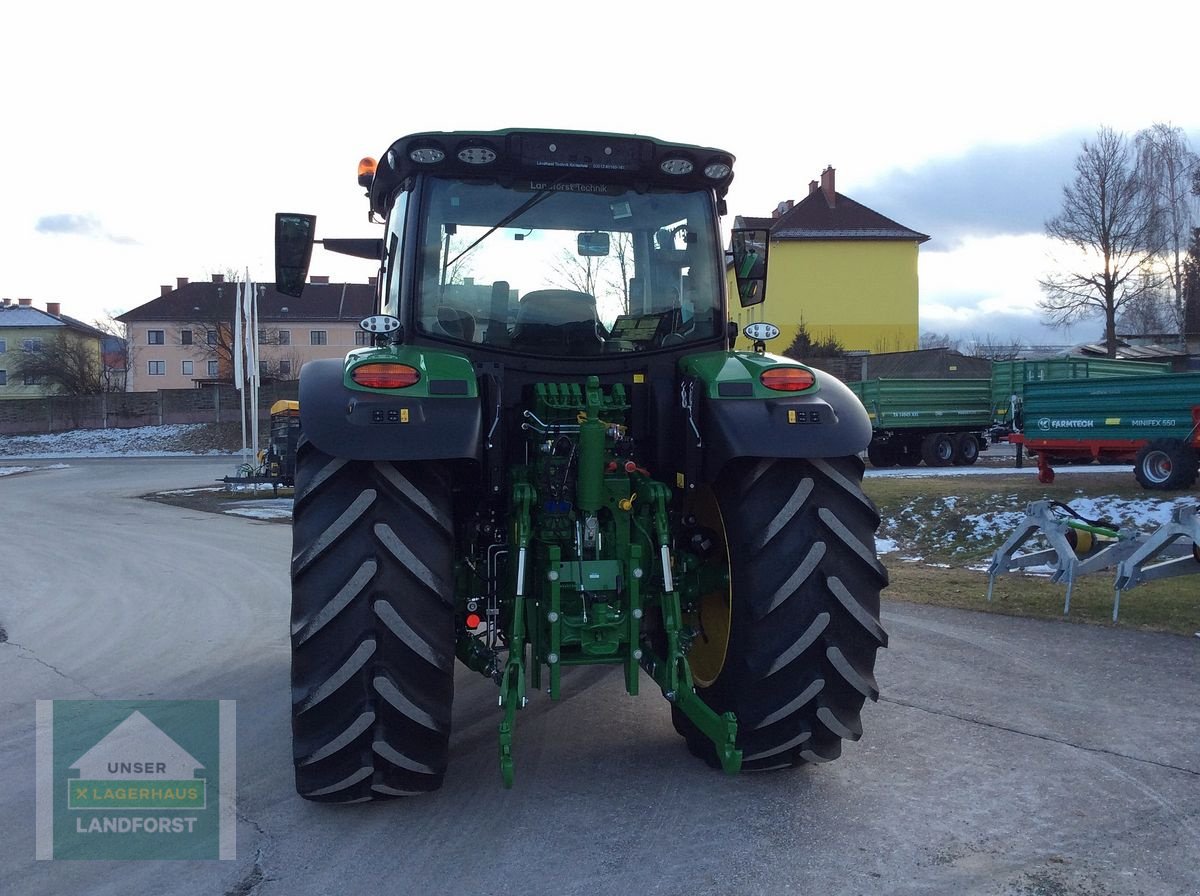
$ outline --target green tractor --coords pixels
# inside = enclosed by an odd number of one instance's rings
[[[564,670],[581,665],[616,665],[631,695],[647,676],[670,702],[673,724],[692,753],[729,773],[829,761],[861,733],[860,710],[879,694],[873,673],[876,651],[887,642],[879,620],[879,595],[888,578],[875,553],[876,509],[860,488],[871,425],[859,400],[837,379],[764,349],[779,330],[761,321],[745,328],[750,350],[737,352],[725,296],[736,291],[742,305],[760,304],[766,292],[767,231],[735,230],[727,254],[718,228],[735,161],[729,152],[637,136],[561,131],[418,133],[396,141],[379,162],[364,158],[358,172],[381,238],[322,240],[324,248],[378,261],[378,313],[362,321],[363,343],[343,360],[310,361],[301,374],[292,566],[292,696],[296,786],[302,797],[348,803],[438,789],[447,766],[456,658],[499,687],[499,760],[503,783],[512,786],[515,718],[536,690],[558,698]],[[284,294],[300,296],[315,240],[313,216],[281,213],[276,220],[277,285]]]

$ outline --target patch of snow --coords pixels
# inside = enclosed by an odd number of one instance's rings
[[[1011,467],[990,467],[986,466],[894,468],[886,469],[867,468],[864,475],[868,478],[913,478],[994,475],[1036,475],[1038,471],[1035,464],[1021,468]],[[1132,465],[1098,465],[1054,467],[1055,476],[1105,473],[1109,474],[1127,472],[1132,476]]]
[[[36,467],[21,466],[9,467],[0,467],[0,476],[12,475],[30,472],[37,470],[54,469],[70,469],[68,464],[55,464],[43,465]]]
[[[205,428],[206,424],[170,424],[159,426],[78,430],[58,433],[0,436],[0,456],[101,457],[151,457],[194,456],[196,452],[184,450],[180,447],[184,438]],[[207,454],[221,455],[227,452],[212,451]]]
[[[876,553],[881,555],[898,550],[898,545],[893,539],[880,538],[876,540]]]
[[[239,502],[223,509],[223,513],[262,520],[291,519],[293,500],[289,498],[280,498]]]
[[[224,488],[230,492],[249,492],[253,493],[264,492],[271,492],[275,491],[275,487],[270,483],[227,483]]]

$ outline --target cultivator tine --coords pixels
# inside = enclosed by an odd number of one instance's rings
[[[1121,595],[1124,591],[1153,580],[1200,573],[1200,505],[1174,508],[1170,522],[1166,523],[1140,543],[1136,550],[1119,563],[1115,586],[1113,621],[1117,620]],[[1147,562],[1163,555],[1169,558],[1146,566]],[[1185,539],[1191,542],[1190,546],[1180,541]]]
[[[1065,581],[1067,585],[1063,613],[1068,615],[1075,581],[1081,576],[1114,566],[1135,551],[1140,542],[1135,533],[1068,517],[1069,508],[1054,501],[1038,501],[1029,505],[1026,516],[1000,548],[996,549],[989,567],[988,601],[992,599],[995,577],[1001,573],[1043,565],[1053,566],[1050,578],[1052,582]],[[1039,535],[1049,544],[1049,548],[1022,554],[1016,552],[1030,539]]]

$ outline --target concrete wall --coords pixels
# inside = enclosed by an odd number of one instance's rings
[[[193,388],[152,392],[132,392],[70,397],[62,396],[34,399],[16,399],[0,402],[0,434],[32,434],[80,429],[121,428],[161,424],[238,422],[242,398],[232,385],[200,389]],[[261,387],[260,392],[259,418],[265,420],[273,403],[280,399],[296,400],[299,383],[291,381]]]

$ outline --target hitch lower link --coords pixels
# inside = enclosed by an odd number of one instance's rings
[[[696,694],[681,635],[683,627],[680,597],[671,575],[666,505],[669,490],[660,483],[644,479],[638,490],[654,507],[654,527],[663,566],[663,592],[659,601],[666,644],[666,657],[658,656],[649,642],[634,628],[626,646],[626,691],[636,696],[638,664],[654,680],[664,695],[714,746],[716,757],[725,773],[732,775],[740,771],[743,752],[736,747],[737,723],[733,712],[716,713]],[[531,529],[531,510],[536,496],[531,486],[518,483],[513,492],[517,562],[516,590],[508,658],[501,674],[499,704],[504,712],[499,728],[499,759],[503,786],[511,788],[514,781],[513,736],[516,711],[528,705],[526,655],[529,644],[526,621],[526,571]],[[643,579],[640,547],[630,546],[630,582],[637,583]],[[631,624],[636,626],[642,615],[638,587],[629,588],[634,611],[630,613]],[[552,681],[557,684],[558,665],[552,666]],[[557,687],[552,686],[550,694],[557,697]],[[551,548],[555,560],[559,551]]]

